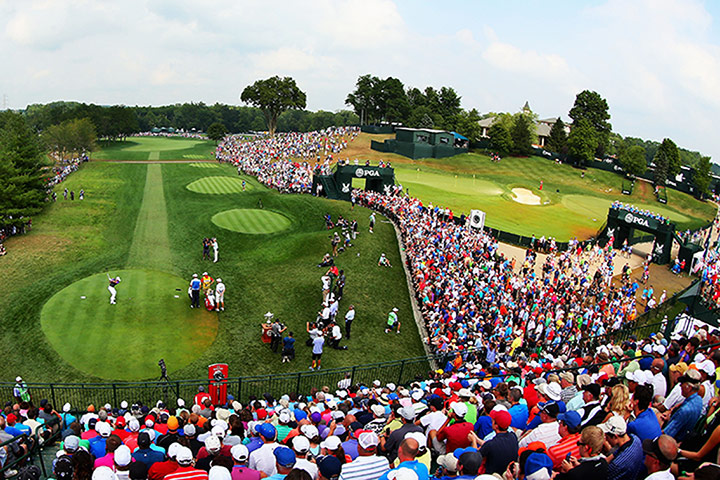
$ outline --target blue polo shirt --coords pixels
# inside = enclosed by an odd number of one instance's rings
[[[379,480],[388,480],[388,476],[389,472],[396,471],[402,468],[407,468],[413,470],[417,475],[419,480],[429,480],[429,472],[427,467],[422,463],[416,460],[408,461],[402,462],[395,468],[386,472],[381,476]]]
[[[524,430],[526,426],[529,417],[529,413],[527,405],[519,404],[515,404],[508,410],[512,418],[511,427]]]
[[[642,440],[648,439],[653,440],[662,434],[662,430],[655,414],[651,409],[646,409],[637,416],[636,420],[628,423],[627,428],[627,432],[636,435]]]
[[[191,281],[190,285],[193,291],[194,290],[199,290],[201,286],[201,282],[199,279],[195,278],[194,277]]]

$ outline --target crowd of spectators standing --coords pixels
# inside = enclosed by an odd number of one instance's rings
[[[345,148],[359,133],[358,127],[332,127],[327,129],[308,133],[283,133],[248,142],[244,136],[228,136],[218,146],[215,157],[222,162],[230,162],[238,168],[238,173],[243,172],[257,177],[260,182],[283,193],[309,193],[312,186],[312,173],[329,174],[330,164],[336,155]]]
[[[206,140],[208,139],[207,134],[199,132],[189,132],[178,130],[174,132],[153,132],[151,131],[134,133],[129,136],[132,137],[156,137],[179,138],[189,138],[193,139]]]

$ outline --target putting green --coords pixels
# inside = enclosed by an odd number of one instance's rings
[[[243,180],[241,178],[222,176],[212,176],[210,177],[205,177],[188,184],[186,188],[191,191],[198,193],[209,194],[227,194],[243,192],[242,185]],[[246,190],[252,189],[252,186],[246,182]]]
[[[212,217],[212,222],[218,226],[232,231],[249,234],[265,234],[277,232],[287,229],[292,223],[289,218],[281,214],[266,210],[256,209],[233,209],[218,213]]]
[[[51,345],[66,362],[82,372],[102,378],[124,380],[138,380],[156,377],[158,372],[157,360],[164,357],[169,371],[181,369],[201,355],[214,342],[218,329],[218,316],[203,309],[190,309],[187,293],[188,281],[168,273],[142,270],[111,271],[111,275],[120,276],[122,281],[117,287],[117,302],[114,306],[109,303],[108,281],[105,273],[97,274],[80,280],[59,291],[44,304],[41,313],[41,326]]]

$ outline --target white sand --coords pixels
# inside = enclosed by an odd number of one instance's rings
[[[529,205],[541,205],[541,198],[529,190],[524,188],[515,188],[511,190],[514,196],[514,201],[524,204]]]

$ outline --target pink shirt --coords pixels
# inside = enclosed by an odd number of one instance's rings
[[[111,468],[114,469],[114,453],[108,453],[106,455],[95,460],[94,464],[94,468],[96,469],[100,466],[106,466]]]

